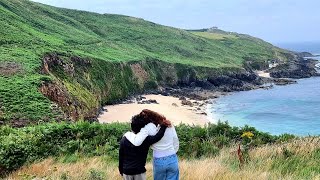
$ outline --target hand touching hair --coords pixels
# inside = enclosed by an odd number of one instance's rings
[[[159,125],[157,124],[163,125],[169,127],[173,126],[172,125],[170,121],[166,119],[167,118],[162,115],[154,111],[148,109],[144,109],[139,115],[141,115],[139,116],[145,119],[145,121],[155,123],[153,124]]]

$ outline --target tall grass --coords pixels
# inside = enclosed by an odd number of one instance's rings
[[[278,179],[298,180],[303,179],[320,179],[319,163],[320,137],[307,137],[305,138],[297,138],[289,142],[263,146],[254,148],[250,150],[250,160],[246,162],[244,167],[239,169],[237,165],[237,158],[235,153],[236,145],[229,147],[224,147],[218,156],[196,159],[188,159],[180,158],[179,164],[181,179],[192,180],[231,179],[259,179],[263,180]],[[79,157],[73,162],[65,162],[59,158],[55,159],[51,158],[23,167],[9,175],[7,179],[39,178],[60,179],[63,177],[70,179],[90,179],[95,175],[96,179],[121,179],[117,169],[117,163],[105,157],[93,157],[89,158]],[[152,179],[152,165],[150,161],[147,165],[147,175],[148,179]],[[291,156],[287,157],[284,149],[291,151]],[[300,159],[290,166],[287,165],[295,159]],[[299,156],[304,156],[301,160]]]

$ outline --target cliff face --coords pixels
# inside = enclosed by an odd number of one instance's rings
[[[57,105],[63,114],[59,114],[61,119],[68,119],[75,121],[80,119],[91,120],[95,120],[99,112],[102,105],[116,103],[129,96],[136,93],[142,93],[149,90],[155,90],[161,87],[165,87],[182,88],[180,87],[194,88],[199,87],[203,89],[224,91],[228,92],[233,91],[251,90],[261,85],[265,82],[249,69],[247,70],[239,68],[229,69],[216,69],[212,68],[170,63],[154,59],[147,59],[143,61],[121,62],[112,62],[82,58],[75,56],[70,57],[53,53],[54,54],[47,54],[42,60],[42,64],[41,73],[50,76],[51,78],[42,82],[39,91],[45,96]],[[318,75],[314,67],[316,61],[308,61],[301,59],[292,60],[287,63],[283,63],[269,70],[271,76],[275,78],[304,78]]]
[[[74,121],[79,119],[94,120],[99,113],[101,105],[114,103],[134,93],[141,93],[148,90],[154,90],[160,87],[200,87],[205,89],[229,91],[249,90],[255,86],[261,84],[261,80],[255,74],[248,72],[243,69],[233,69],[227,70],[198,67],[187,65],[167,63],[162,61],[149,59],[144,61],[128,62],[117,62],[119,63],[85,59],[77,57],[66,57],[55,54],[48,54],[43,59],[41,72],[52,77],[49,80],[43,81],[39,89],[41,93],[47,97],[61,108],[64,113],[62,117]]]

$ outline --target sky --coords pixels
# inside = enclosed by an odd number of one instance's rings
[[[100,13],[121,14],[137,17],[160,24],[185,29],[195,29],[206,28],[216,26],[224,30],[252,35],[273,43],[279,43],[316,42],[320,42],[320,8],[320,0],[32,0],[42,3],[59,7],[83,10]]]

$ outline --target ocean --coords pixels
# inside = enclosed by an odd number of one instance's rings
[[[298,42],[296,43],[274,43],[276,46],[290,50],[300,52],[309,52],[315,54],[319,54],[320,52],[320,42],[308,42],[300,43],[302,42]]]
[[[274,86],[272,89],[266,90],[261,89],[257,90],[238,92],[219,98],[209,109],[209,116],[213,119],[224,121],[228,121],[230,125],[239,126],[249,125],[254,127],[259,130],[275,135],[279,135],[285,133],[295,134],[300,136],[315,135],[320,135],[320,77],[315,77],[311,78],[298,80],[297,84],[282,86]]]

